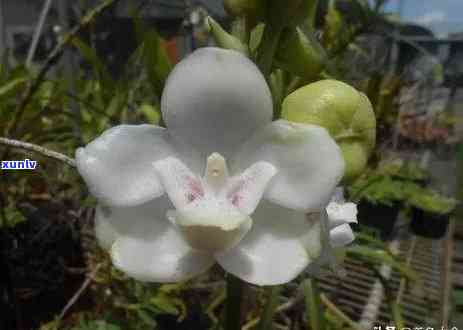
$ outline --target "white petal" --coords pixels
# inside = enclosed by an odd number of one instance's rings
[[[206,157],[214,152],[219,152],[226,158],[258,128],[270,122],[272,117],[272,97],[266,81],[254,63],[242,54],[235,51],[209,47],[198,49],[178,64],[170,75],[163,92],[161,104],[162,113],[170,132],[199,151]]]
[[[274,166],[266,162],[258,162],[247,169],[241,174],[231,179],[229,185],[226,189],[227,198],[242,212],[249,215],[255,210],[268,184],[277,172]]]
[[[144,203],[163,194],[163,189],[152,166],[153,161],[177,154],[174,145],[166,130],[158,126],[146,125],[120,125],[107,130],[99,137],[83,148],[79,148],[76,152],[76,161],[78,170],[86,183],[90,191],[101,203],[111,206],[132,206]]]
[[[344,224],[339,226],[338,226],[330,230],[330,242],[331,246],[335,248],[338,247],[342,247],[347,245],[355,240],[355,236],[352,230],[348,224]]]
[[[166,218],[156,218],[160,210],[165,211],[166,207],[159,208],[159,202],[150,202],[139,206],[127,208],[111,208],[106,217],[106,223],[117,224],[118,236],[111,248],[111,255],[114,266],[137,280],[153,282],[174,282],[184,280],[199,274],[208,269],[215,262],[211,256],[192,250],[189,245],[185,242],[174,226]],[[132,226],[126,226],[128,222]]]
[[[120,235],[128,235],[131,233],[136,233],[141,228],[147,228],[158,225],[155,221],[161,221],[161,227],[165,221],[166,213],[173,205],[166,196],[162,196],[147,203],[133,207],[116,207],[112,208],[100,205],[97,206],[95,217],[95,231],[96,237],[101,247],[108,250]]]
[[[264,196],[269,200],[282,206],[307,212],[312,211],[319,211],[326,206],[330,199],[336,186],[342,177],[344,170],[344,160],[340,149],[324,128],[314,125],[308,125],[292,123],[284,120],[278,120],[268,125],[251,138],[237,154],[232,165],[233,171],[238,171],[258,161],[265,161],[275,166],[278,172],[269,185]]]
[[[328,216],[329,222],[329,228],[332,229],[335,227],[345,224],[352,223],[357,223],[357,205],[354,203],[348,202],[350,203],[344,203],[330,202],[326,208]]]
[[[269,202],[263,201],[258,206],[253,216],[254,224],[250,231],[236,247],[225,253],[216,256],[217,260],[225,270],[247,282],[258,285],[275,285],[289,282],[305,269],[311,261],[311,257],[303,243],[303,239],[308,236],[311,231],[318,231],[320,227],[312,224],[307,221],[304,214],[278,206]]]
[[[317,276],[321,274],[322,268],[329,266],[335,272],[340,271],[338,259],[336,255],[336,249],[331,243],[331,239],[329,227],[328,216],[326,211],[323,211],[317,214],[312,214],[308,216],[311,221],[319,221],[321,228],[321,250],[319,255],[308,267],[305,272],[312,276]],[[310,241],[305,241],[310,244]]]
[[[201,180],[184,164],[176,158],[168,157],[153,164],[156,171],[161,181],[163,186],[176,209],[180,209],[197,199],[203,197],[205,193]]]

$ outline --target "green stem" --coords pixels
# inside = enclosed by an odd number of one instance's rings
[[[227,274],[226,281],[226,291],[227,295],[225,307],[226,311],[225,325],[224,330],[241,330],[241,305],[243,293],[243,283],[240,279],[236,277],[231,274]]]
[[[324,315],[321,302],[320,295],[318,287],[317,280],[310,278],[304,281],[303,286],[305,297],[307,312],[309,316],[311,330],[321,330],[325,329],[325,324]]]
[[[271,72],[273,61],[281,35],[283,30],[283,26],[272,26],[269,22],[265,27],[262,39],[259,46],[258,50],[258,54],[257,63],[264,76],[268,79]]]
[[[390,299],[389,303],[389,307],[390,307],[394,323],[397,329],[404,329],[405,325],[402,315],[401,308],[399,304],[394,300],[396,299]]]
[[[346,323],[351,329],[356,330],[363,330],[361,326],[356,322],[351,319],[343,312],[332,302],[323,294],[320,295],[321,302],[325,305],[328,310],[341,320]]]
[[[272,330],[273,318],[278,302],[278,298],[281,290],[281,286],[272,286],[267,289],[268,295],[268,299],[257,329],[260,330]]]

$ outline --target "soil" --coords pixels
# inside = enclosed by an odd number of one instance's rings
[[[40,325],[52,321],[62,310],[81,285],[85,278],[85,265],[80,242],[80,227],[78,219],[73,216],[71,211],[76,209],[68,202],[56,202],[48,200],[44,201],[25,201],[18,203],[18,207],[27,220],[12,228],[1,230],[1,253],[0,278],[2,286],[1,305],[2,314],[6,317],[0,321],[0,328],[5,330],[16,329],[21,330],[38,329]],[[84,295],[76,303],[73,308],[80,309],[92,304],[90,296]]]

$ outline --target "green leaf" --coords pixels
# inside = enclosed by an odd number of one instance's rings
[[[369,262],[378,263],[383,263],[389,265],[401,273],[406,278],[411,281],[418,281],[418,276],[415,271],[404,263],[397,260],[398,259],[386,251],[381,249],[377,249],[366,246],[355,245],[348,248],[348,252],[364,259]]]
[[[19,88],[26,82],[29,80],[27,77],[21,77],[9,81],[1,86],[0,87],[0,97],[5,97]]]
[[[150,304],[151,304],[164,313],[170,314],[173,315],[178,315],[179,313],[179,309],[174,298],[169,297],[165,295],[160,295],[150,299]]]
[[[136,311],[137,315],[145,324],[149,326],[154,327],[156,326],[156,322],[155,320],[150,313],[147,312],[142,309],[137,309]]]
[[[142,113],[150,124],[158,125],[160,121],[161,117],[160,111],[158,108],[147,103],[143,103],[137,110],[138,112]]]
[[[73,38],[71,42],[72,42],[73,46],[77,48],[85,59],[87,61],[91,64],[95,73],[103,84],[105,88],[110,89],[114,86],[114,82],[107,69],[105,65],[98,56],[95,50],[88,45],[82,40],[78,38]]]
[[[162,45],[162,40],[158,33],[154,30],[149,30],[144,33],[143,50],[143,57],[149,80],[155,93],[161,95],[166,80],[172,68],[172,65],[165,50]]]

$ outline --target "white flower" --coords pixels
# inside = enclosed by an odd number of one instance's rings
[[[345,202],[343,192],[343,188],[337,187],[330,201],[323,212],[311,215],[312,218],[318,218],[322,225],[322,230],[325,234],[321,236],[325,238],[322,245],[322,250],[320,255],[308,268],[308,273],[315,275],[319,274],[322,267],[328,265],[333,268],[337,268],[338,264],[337,252],[354,241],[355,236],[349,224],[352,223],[357,223],[357,207],[355,203],[349,202]]]
[[[333,196],[331,201],[326,208],[328,222],[330,241],[330,245],[335,248],[343,247],[354,241],[355,237],[353,232],[349,224],[352,223],[357,223],[357,207],[355,203],[349,202],[345,202],[342,188],[337,188]]]
[[[186,279],[203,272],[217,262],[227,271],[248,282],[260,285],[272,285],[285,283],[293,279],[321,254],[322,244],[320,220],[307,221],[305,214],[323,209],[343,175],[344,163],[340,149],[324,128],[312,125],[295,124],[282,120],[272,122],[272,97],[264,78],[253,63],[238,52],[214,48],[204,48],[196,51],[177,65],[168,79],[162,95],[161,110],[168,129],[147,125],[121,125],[107,131],[94,141],[76,152],[77,166],[91,192],[100,202],[96,215],[96,233],[101,245],[110,250],[114,265],[135,279],[157,282],[172,282]]]

